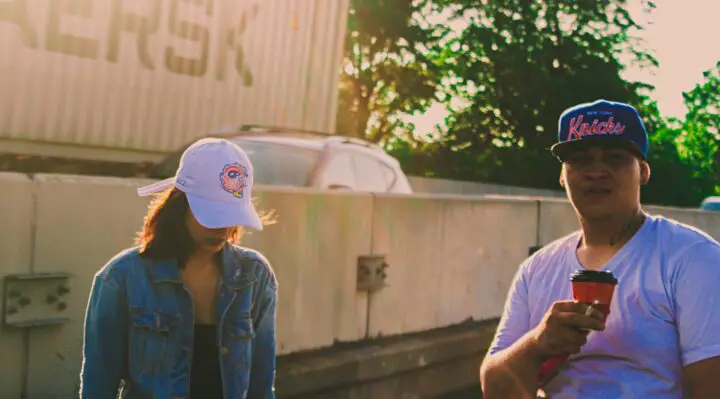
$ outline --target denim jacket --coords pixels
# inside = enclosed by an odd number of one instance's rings
[[[86,312],[80,394],[80,398],[97,399],[117,398],[119,389],[121,398],[176,399],[189,397],[194,321],[192,300],[180,277],[177,260],[153,261],[140,257],[136,247],[116,255],[95,276]],[[227,244],[222,253],[223,272],[218,291],[216,320],[224,396],[228,399],[275,399],[274,389],[276,345],[275,338],[277,284],[274,273],[266,259],[258,252]]]

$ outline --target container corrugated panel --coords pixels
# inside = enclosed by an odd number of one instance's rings
[[[220,126],[239,124],[261,124],[327,131],[334,131],[338,83],[349,0],[27,0],[23,2],[0,2],[0,138],[143,151],[168,152]]]

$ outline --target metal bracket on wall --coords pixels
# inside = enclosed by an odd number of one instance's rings
[[[37,274],[24,274],[8,275],[4,277],[3,325],[21,328],[63,324],[72,320],[68,317],[64,316],[67,312],[67,296],[71,292],[67,281],[73,274],[65,273],[41,273]]]
[[[385,282],[387,277],[386,270],[389,266],[385,259],[385,255],[364,255],[358,257],[357,280],[357,290],[361,292],[373,292],[378,291],[387,286]]]

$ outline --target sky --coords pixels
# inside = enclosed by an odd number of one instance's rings
[[[664,116],[683,117],[686,110],[683,103],[682,94],[703,81],[702,71],[710,69],[720,60],[720,0],[655,0],[657,7],[649,17],[638,12],[641,8],[640,0],[631,0],[631,10],[639,22],[648,23],[647,28],[638,35],[646,41],[646,47],[653,51],[660,65],[653,74],[639,70],[628,70],[625,75],[627,79],[644,81],[655,86],[653,97],[658,103],[658,107]],[[446,113],[442,106],[434,106],[423,115],[416,115],[411,118],[420,132],[433,130],[434,125],[442,122]]]
[[[683,117],[686,110],[683,104],[682,92],[691,90],[695,85],[703,81],[702,72],[712,68],[720,59],[720,0],[657,0],[657,7],[651,17],[651,23],[641,35],[645,39],[648,46],[655,51],[655,55],[660,64],[654,76],[638,71],[629,71],[627,76],[633,78],[639,77],[656,86],[654,96],[662,113],[666,116]]]

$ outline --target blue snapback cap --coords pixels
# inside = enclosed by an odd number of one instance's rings
[[[635,108],[627,104],[600,99],[590,103],[583,103],[567,109],[560,115],[558,130],[558,142],[551,147],[551,151],[560,161],[569,152],[575,149],[599,146],[624,147],[646,160],[648,151],[648,137],[646,129],[639,114]]]

